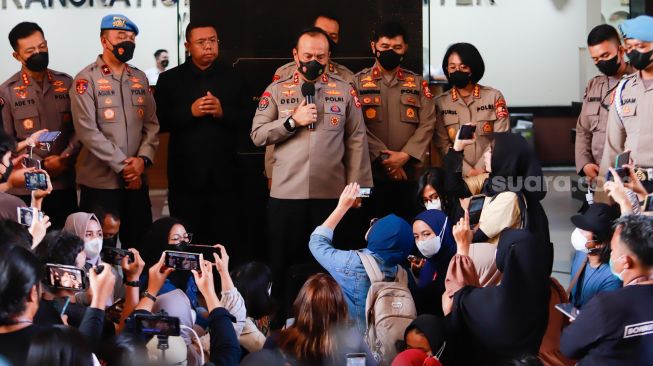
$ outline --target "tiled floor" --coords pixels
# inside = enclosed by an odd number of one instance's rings
[[[567,286],[570,280],[569,274],[570,270],[571,257],[573,252],[570,242],[570,236],[574,227],[569,219],[572,215],[576,214],[582,203],[572,199],[571,194],[567,186],[563,184],[549,184],[549,189],[546,197],[542,203],[547,214],[549,222],[551,235],[551,239],[554,244],[554,256],[553,275],[561,282],[563,286]],[[153,216],[155,220],[160,217],[168,214],[167,197],[167,192],[164,190],[153,190],[150,192],[152,204]],[[572,168],[568,169],[561,169],[549,170],[544,174],[550,179],[561,177],[568,179],[573,179],[576,175]]]

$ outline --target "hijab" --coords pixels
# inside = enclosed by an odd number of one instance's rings
[[[551,248],[548,218],[540,202],[546,195],[546,184],[540,163],[531,147],[521,135],[509,132],[493,133],[494,143],[491,160],[491,174],[484,184],[482,193],[489,197],[493,197],[501,193],[509,191],[522,195],[525,201],[526,213],[523,217],[526,221],[527,228],[538,237],[543,239],[543,243],[548,244]],[[553,263],[552,251],[551,256],[550,268]]]
[[[415,319],[409,324],[404,333],[404,339],[406,339],[407,334],[414,329],[418,330],[424,335],[428,342],[431,349],[431,354],[436,355],[445,343],[445,324],[442,318],[429,314],[422,314]]]
[[[433,231],[436,235],[440,236],[441,243],[441,247],[438,253],[427,259],[428,266],[425,265],[420,271],[419,278],[418,287],[423,287],[433,281],[434,277],[441,277],[443,281],[451,259],[455,255],[457,248],[453,237],[451,224],[445,213],[439,210],[426,210],[415,217],[414,221],[420,220],[426,223]]]
[[[390,214],[374,223],[368,235],[368,244],[367,248],[373,253],[383,260],[384,265],[391,267],[397,265],[406,260],[407,256],[411,253],[415,245],[411,226],[403,219],[393,214]]]
[[[484,193],[488,196],[494,196],[505,191],[522,192],[529,199],[535,199],[539,201],[545,197],[546,193],[546,188],[542,170],[539,162],[530,146],[527,142],[521,135],[509,132],[493,133],[494,144],[492,152],[491,163],[491,170],[489,178],[484,187]]]
[[[477,357],[487,364],[497,364],[524,354],[537,354],[547,326],[550,291],[549,281],[550,267],[546,260],[549,250],[539,239],[527,230],[519,229],[506,229],[501,233],[496,258],[497,267],[503,274],[502,282],[498,286],[481,288],[466,286],[454,295],[452,312],[447,318],[459,346],[464,345],[463,349],[475,349],[474,354],[467,354],[466,357]]]
[[[88,225],[91,220],[96,220],[100,225],[100,222],[94,214],[90,213],[80,212],[75,213],[71,214],[67,217],[63,230],[67,231],[76,235],[83,240],[84,240]],[[99,253],[97,257],[91,258],[87,257],[86,262],[93,263],[97,263],[99,257]]]

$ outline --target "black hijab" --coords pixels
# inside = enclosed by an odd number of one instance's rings
[[[546,184],[540,163],[531,147],[521,135],[507,132],[493,134],[494,144],[492,153],[490,177],[485,181],[482,193],[490,197],[496,196],[500,193],[508,191],[514,192],[523,197],[523,201],[527,207],[525,217],[527,228],[545,243],[550,245],[550,237],[548,219],[540,202],[546,195]],[[551,268],[553,258],[551,252]]]
[[[445,331],[443,319],[434,315],[428,314],[422,314],[412,321],[406,329],[404,333],[404,341],[406,336],[411,330],[416,329],[420,331],[426,338],[430,346],[432,355],[436,355],[443,345],[445,341]]]
[[[526,196],[528,200],[540,200],[544,198],[546,194],[546,188],[542,170],[539,162],[530,146],[527,142],[521,135],[509,132],[493,133],[494,144],[492,152],[490,176],[484,187],[484,193],[488,196],[493,196],[506,191],[521,192]]]
[[[473,358],[479,364],[495,365],[525,354],[537,354],[547,326],[550,291],[549,282],[550,268],[548,264],[549,249],[527,230],[506,229],[501,233],[496,258],[496,266],[503,274],[502,282],[499,286],[482,288],[466,286],[455,294],[452,311],[447,320],[459,349],[476,350],[462,356]]]

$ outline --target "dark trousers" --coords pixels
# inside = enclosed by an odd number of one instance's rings
[[[298,273],[303,273],[307,276],[320,270],[319,266],[311,254],[308,245],[311,234],[315,228],[323,223],[337,205],[338,199],[307,199],[299,200],[270,198],[268,205],[269,262],[273,272],[273,296],[282,304],[292,304],[301,286],[288,286],[288,281],[304,284],[305,278],[297,279]],[[365,228],[360,210],[351,209],[336,228],[333,243],[338,249],[358,249],[364,247],[364,241],[363,237]]]
[[[410,223],[413,219],[423,208],[419,207],[417,199],[417,181],[390,181],[378,179],[374,183],[373,193],[369,200],[371,200],[367,210],[369,218],[381,218],[392,213],[403,218]]]
[[[232,263],[240,263],[242,255],[239,247],[234,243],[236,221],[236,192],[221,190],[217,192],[212,187],[200,190],[192,190],[170,189],[168,193],[168,202],[171,216],[180,219],[184,224],[188,232],[193,233],[193,243],[207,245],[220,244],[224,245],[233,261]]]
[[[52,224],[50,228],[52,230],[62,229],[65,223],[66,219],[69,215],[78,211],[77,196],[76,188],[53,190],[50,194],[43,199],[42,210],[49,218],[49,219]],[[24,196],[18,196],[29,206],[31,203],[31,195],[26,195]]]
[[[109,210],[120,214],[121,222],[119,236],[123,248],[136,248],[141,252],[145,243],[142,243],[142,239],[152,223],[152,212],[148,186],[144,184],[140,190],[114,189],[97,189],[81,185],[80,210],[84,212],[95,213],[101,210]]]

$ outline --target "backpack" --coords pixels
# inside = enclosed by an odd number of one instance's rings
[[[366,301],[366,330],[365,339],[379,365],[390,365],[397,353],[395,345],[397,341],[403,340],[405,330],[416,317],[416,307],[412,296],[407,286],[407,272],[399,265],[395,280],[391,282],[385,282],[384,277],[374,257],[367,253],[357,252],[371,282]]]

